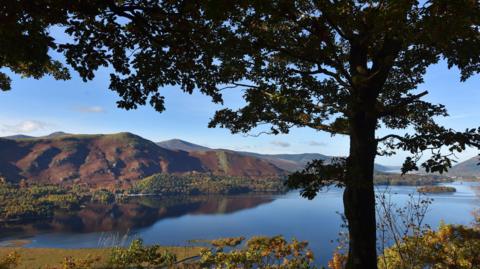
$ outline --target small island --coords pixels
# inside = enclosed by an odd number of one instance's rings
[[[417,190],[420,193],[451,193],[456,192],[456,189],[454,187],[442,186],[438,186],[434,185],[436,186],[426,186],[418,187]]]

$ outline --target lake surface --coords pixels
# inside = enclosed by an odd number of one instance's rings
[[[332,189],[319,194],[315,199],[310,201],[299,196],[298,192],[291,192],[284,195],[188,196],[153,197],[139,198],[127,204],[110,205],[90,204],[74,215],[59,211],[52,220],[26,225],[10,225],[0,229],[1,242],[18,239],[30,239],[26,247],[47,247],[70,248],[99,247],[127,244],[135,238],[142,238],[146,244],[154,244],[184,246],[191,245],[188,240],[211,239],[222,237],[265,235],[269,236],[282,235],[287,239],[295,238],[309,241],[319,264],[326,264],[336,246],[336,240],[341,229],[342,189]],[[480,207],[480,199],[473,187],[480,183],[457,182],[443,185],[456,187],[457,193],[428,195],[433,200],[426,217],[426,223],[436,228],[442,219],[445,223],[470,224],[473,219],[471,212]],[[395,203],[402,204],[408,200],[409,194],[415,193],[416,187],[404,186],[391,186],[390,192]],[[386,187],[378,186],[378,192],[383,191]]]

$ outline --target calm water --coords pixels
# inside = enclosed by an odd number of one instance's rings
[[[19,226],[3,227],[0,232],[2,242],[15,239],[27,239],[32,240],[25,247],[55,247],[66,248],[103,247],[128,243],[132,239],[141,237],[147,244],[177,245],[182,246],[189,245],[189,239],[212,239],[221,237],[266,235],[270,236],[283,235],[288,239],[295,238],[309,241],[319,264],[325,264],[336,245],[335,240],[341,228],[341,219],[338,212],[342,212],[342,189],[332,189],[327,192],[323,192],[311,201],[301,198],[296,191],[283,195],[202,196],[190,197],[142,198],[128,204],[118,205],[89,205],[73,216],[66,213],[58,212],[52,221]],[[427,215],[426,222],[435,228],[442,220],[448,223],[470,224],[473,218],[470,212],[480,207],[480,200],[471,186],[479,186],[479,183],[452,183],[447,185],[456,187],[457,193],[451,194],[428,195],[434,200]],[[394,203],[403,204],[408,198],[408,194],[414,193],[416,187],[390,187]],[[385,187],[377,187],[380,191]]]

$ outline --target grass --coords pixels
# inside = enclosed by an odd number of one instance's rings
[[[96,248],[74,249],[44,248],[33,248],[11,247],[0,247],[0,259],[13,252],[20,254],[20,265],[16,268],[23,269],[35,269],[39,268],[43,269],[47,267],[60,267],[65,258],[65,257],[80,258],[85,258],[89,255],[92,257],[100,257],[99,263],[94,266],[102,267],[106,264],[111,252],[111,248]],[[167,251],[176,255],[178,260],[198,255],[200,248],[198,247],[162,247],[161,251]]]

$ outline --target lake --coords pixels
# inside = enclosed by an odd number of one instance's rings
[[[91,203],[74,215],[64,212],[57,212],[52,220],[25,225],[9,225],[0,229],[1,245],[11,240],[22,239],[29,239],[25,247],[45,247],[68,248],[103,247],[126,244],[133,239],[142,238],[146,244],[154,244],[182,246],[192,245],[189,240],[211,239],[223,237],[266,235],[268,236],[281,235],[288,239],[296,238],[309,241],[318,263],[326,264],[337,244],[336,240],[341,229],[342,189],[333,188],[320,194],[313,200],[302,199],[296,191],[281,195],[261,195],[257,194],[228,196],[189,196],[147,197],[137,198],[127,204],[105,205]],[[427,196],[434,199],[426,216],[426,223],[436,228],[443,219],[446,223],[469,224],[474,220],[471,212],[480,207],[480,199],[472,188],[480,183],[456,182],[443,185],[456,187],[457,192],[449,194],[433,194]],[[395,203],[402,204],[408,200],[408,194],[415,193],[416,187],[406,186],[391,186],[390,192]],[[377,186],[378,191],[383,191],[385,187]]]

